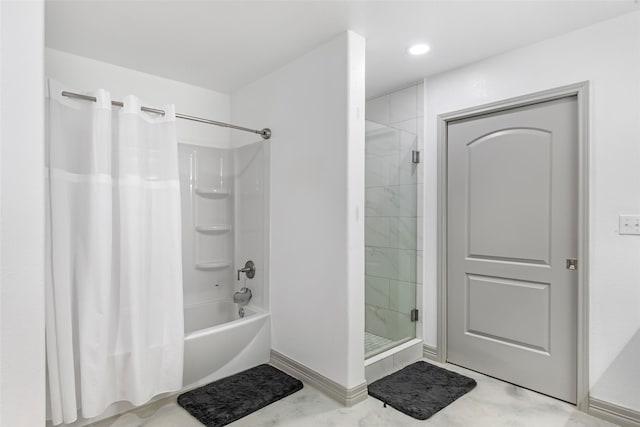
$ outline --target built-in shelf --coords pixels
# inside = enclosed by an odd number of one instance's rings
[[[196,231],[200,232],[201,233],[222,233],[227,232],[231,230],[231,226],[229,225],[196,225],[195,227]]]
[[[230,195],[229,191],[212,188],[202,188],[196,187],[194,190],[196,194],[203,197],[214,198],[224,198],[229,196]]]
[[[231,262],[226,260],[222,260],[220,261],[204,262],[200,263],[196,263],[196,269],[201,270],[216,270],[228,267],[231,265]]]

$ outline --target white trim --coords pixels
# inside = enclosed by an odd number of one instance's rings
[[[422,343],[422,339],[415,338],[403,343],[398,345],[388,350],[364,360],[364,365],[365,367],[391,356],[414,345]]]
[[[432,347],[425,344],[423,346],[423,357],[430,360],[437,362],[440,362],[439,353],[438,355],[438,350],[436,347]]]
[[[349,407],[367,399],[368,395],[368,390],[366,382],[358,385],[352,388],[348,389],[328,378],[305,366],[294,360],[289,358],[274,350],[271,350],[271,358],[269,363],[273,366],[303,381],[308,383],[323,393],[345,406]]]
[[[590,398],[588,412],[593,415],[600,418],[617,424],[624,427],[640,427],[640,412],[636,411],[620,406],[597,399],[593,398]]]
[[[447,212],[447,143],[446,139],[448,122],[461,119],[553,100],[571,96],[577,96],[578,112],[579,177],[578,222],[578,262],[577,377],[577,407],[585,412],[588,408],[588,394],[589,390],[588,371],[588,324],[589,254],[588,250],[589,236],[589,172],[590,168],[589,145],[589,114],[588,105],[589,81],[570,85],[461,110],[438,115],[438,146],[437,243],[437,270],[438,312],[437,361],[445,364],[447,357],[447,300],[446,296],[447,246],[446,224]]]

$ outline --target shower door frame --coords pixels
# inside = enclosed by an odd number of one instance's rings
[[[422,284],[418,277],[418,273],[421,269],[418,265],[418,252],[422,252],[423,248],[419,246],[420,238],[419,232],[422,230],[422,226],[418,222],[423,219],[417,214],[420,210],[419,205],[422,201],[419,189],[422,184],[418,177],[421,172],[422,174],[420,156],[418,153],[418,162],[411,162],[418,168],[415,173],[414,183],[401,185],[415,185],[416,189],[415,197],[415,212],[416,224],[414,236],[415,238],[415,258],[414,279],[412,283],[413,287],[413,306],[412,313],[415,309],[416,320],[412,320],[411,315],[409,321],[412,325],[413,331],[413,336],[407,339],[400,340],[391,347],[386,349],[367,358],[365,353],[365,359],[366,364],[374,363],[379,360],[404,349],[415,345],[417,341],[423,342],[423,332],[421,327],[417,327],[422,323],[421,317],[423,312],[422,307],[422,302],[419,298],[418,286]],[[401,133],[406,133],[414,136],[413,151],[420,153],[420,147],[418,143],[418,135],[403,129],[386,124],[367,119],[366,121],[372,123],[382,126]],[[392,280],[400,281],[396,279],[388,279]],[[366,320],[365,322],[365,332],[366,330]]]

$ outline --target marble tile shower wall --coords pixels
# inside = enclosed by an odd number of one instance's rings
[[[365,279],[366,331],[393,340],[397,340],[413,334],[414,326],[419,339],[422,334],[422,323],[414,324],[409,322],[409,313],[412,308],[422,308],[422,207],[423,177],[422,164],[415,165],[411,164],[411,150],[423,150],[423,117],[424,89],[421,83],[368,101],[366,105],[366,119],[372,123],[367,124],[365,183],[366,200],[365,227],[366,274]]]

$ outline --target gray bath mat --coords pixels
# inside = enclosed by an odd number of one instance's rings
[[[425,362],[419,361],[375,382],[368,386],[368,394],[396,409],[410,416],[420,420],[425,420],[471,390],[476,386],[476,381],[472,379],[448,370],[440,368]]]
[[[252,413],[303,388],[302,382],[267,364],[263,364],[180,395],[177,400],[179,405],[208,427],[220,427],[226,425]]]

